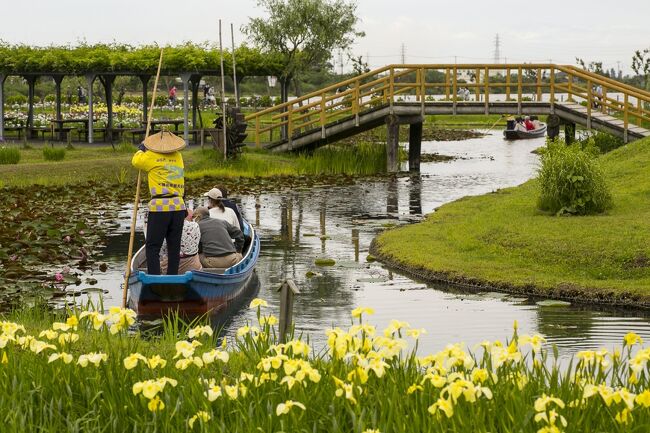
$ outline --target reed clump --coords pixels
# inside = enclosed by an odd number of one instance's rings
[[[20,161],[21,155],[19,149],[14,147],[8,147],[2,146],[0,149],[0,164],[6,165],[9,164],[16,164]]]
[[[66,154],[66,149],[62,148],[46,147],[43,148],[43,158],[47,161],[60,161],[64,159]]]
[[[538,201],[539,209],[559,215],[589,215],[601,213],[611,207],[612,199],[604,174],[597,159],[598,149],[588,143],[576,143],[572,145],[567,145],[562,141],[549,141],[547,147],[541,154],[541,165],[538,176],[540,191]]]

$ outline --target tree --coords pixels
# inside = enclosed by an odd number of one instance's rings
[[[638,50],[635,53],[632,59],[632,68],[634,72],[638,75],[643,77],[644,83],[644,89],[648,90],[648,85],[650,81],[650,48],[649,48],[642,51]]]
[[[604,71],[603,70],[603,63],[594,61],[589,62],[589,64],[586,64],[584,60],[576,57],[576,62],[581,68],[590,72],[597,73],[595,74],[605,75]]]
[[[266,10],[269,16],[262,18],[252,18],[242,29],[252,42],[266,52],[278,53],[282,56],[283,68],[279,78],[282,85],[282,103],[287,101],[287,84],[292,80],[298,81],[301,74],[315,67],[323,67],[337,49],[348,50],[356,37],[363,37],[364,33],[356,30],[358,19],[356,15],[356,5],[355,1],[337,0],[258,0],[258,5]]]

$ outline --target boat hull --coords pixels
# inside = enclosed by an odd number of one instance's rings
[[[546,134],[547,127],[544,123],[541,127],[534,130],[528,131],[511,130],[507,129],[503,131],[504,138],[509,140],[526,139],[542,137]]]
[[[213,315],[222,311],[231,303],[250,292],[254,281],[258,281],[253,272],[260,252],[260,239],[256,232],[250,228],[252,236],[251,242],[242,261],[236,265],[227,269],[222,273],[215,273],[203,271],[189,271],[182,275],[150,275],[138,269],[138,260],[142,260],[143,250],[139,251],[132,263],[132,273],[129,279],[129,296],[128,305],[140,316],[158,316],[173,312],[177,312],[183,315],[192,316],[208,314]]]

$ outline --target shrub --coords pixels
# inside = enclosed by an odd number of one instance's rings
[[[5,103],[8,105],[22,104],[26,104],[28,102],[28,98],[24,95],[20,94],[17,94],[6,97]]]
[[[49,94],[44,97],[44,102],[52,102],[52,103],[56,102],[56,95],[52,94]]]
[[[259,105],[262,107],[271,107],[273,102],[271,97],[269,95],[265,95],[260,98],[260,100]]]
[[[58,148],[44,147],[43,150],[43,156],[45,160],[50,161],[59,161],[64,159],[66,151],[64,148]]]
[[[599,149],[601,153],[606,153],[616,149],[620,147],[625,144],[622,139],[612,135],[606,133],[598,132],[590,137],[586,140],[592,141],[595,146]]]
[[[115,147],[115,151],[121,153],[132,153],[136,151],[137,150],[135,146],[127,141],[122,141]]]
[[[162,107],[168,105],[169,101],[169,100],[168,96],[164,95],[157,95],[155,99],[155,106]],[[180,98],[176,97],[176,103],[180,102]]]
[[[2,146],[4,147],[0,147],[0,165],[9,164],[17,164],[21,157],[19,149],[11,147],[6,147]]]
[[[138,95],[124,95],[123,99],[123,103],[132,103],[141,104],[142,102],[142,96]]]
[[[538,201],[538,207],[542,210],[552,212],[557,215],[573,214],[578,215],[586,215],[600,213],[611,207],[611,196],[602,171],[596,158],[598,151],[592,146],[584,146],[584,143],[578,143],[568,146],[562,141],[549,141],[546,149],[541,154],[541,166],[538,177],[540,189],[540,195]]]

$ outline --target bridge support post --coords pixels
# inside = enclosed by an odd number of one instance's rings
[[[387,171],[390,173],[394,173],[398,171],[398,157],[399,135],[399,120],[397,116],[393,115],[386,116],[387,134],[387,141],[386,145],[387,155]]]
[[[566,144],[568,145],[572,143],[576,140],[576,127],[575,123],[571,122],[567,122],[564,124],[565,140]]]
[[[414,172],[420,172],[420,161],[421,147],[423,127],[423,123],[414,123],[409,126],[409,171]]]

